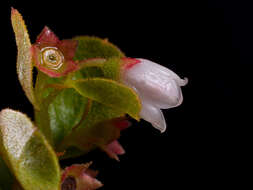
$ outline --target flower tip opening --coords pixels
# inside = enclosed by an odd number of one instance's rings
[[[162,124],[152,123],[151,123],[153,127],[157,129],[162,133],[164,133],[165,132],[167,127],[166,124],[165,119],[164,122]]]
[[[181,84],[180,86],[184,86],[188,84],[189,80],[187,77],[184,77],[184,79],[182,79]]]
[[[188,84],[189,80],[187,77],[184,77],[182,80],[179,76],[177,79],[173,79],[176,81],[177,85],[181,87],[182,86],[186,86]]]

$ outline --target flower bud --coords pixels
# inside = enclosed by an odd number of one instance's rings
[[[181,86],[187,85],[188,79],[182,79],[175,73],[167,68],[148,60],[144,59],[140,59],[124,58],[123,60],[122,79],[123,83],[135,90],[141,100],[142,105],[142,109],[140,115],[143,119],[151,123],[154,127],[158,129],[162,132],[164,132],[166,128],[166,124],[162,113],[160,109],[166,109],[178,106],[182,103],[183,99],[181,88]]]

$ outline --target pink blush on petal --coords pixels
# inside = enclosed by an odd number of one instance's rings
[[[130,58],[124,57],[126,58],[122,58],[123,63],[123,67],[126,71],[127,70],[131,68],[142,61],[139,60],[134,58]]]

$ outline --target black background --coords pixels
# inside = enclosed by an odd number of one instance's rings
[[[239,183],[237,170],[243,168],[240,159],[244,159],[245,154],[244,149],[248,139],[243,137],[250,125],[246,123],[246,111],[250,101],[251,73],[253,42],[253,5],[245,1],[210,1],[204,0],[200,1],[144,2],[118,1],[114,3],[95,1],[58,1],[33,1],[29,2],[12,1],[4,7],[1,25],[1,47],[1,67],[0,72],[1,90],[0,109],[8,107],[27,113],[32,118],[32,107],[26,98],[20,86],[15,72],[16,54],[16,46],[10,20],[10,7],[12,6],[20,11],[26,22],[32,42],[46,24],[61,38],[70,38],[77,35],[91,35],[109,39],[113,43],[117,45],[128,57],[136,57],[149,59],[171,69],[181,76],[189,78],[189,84],[183,88],[184,101],[181,106],[170,110],[164,110],[167,123],[167,131],[162,134],[146,122],[134,123],[132,127],[124,131],[120,140],[126,151],[125,155],[120,157],[120,163],[108,158],[104,153],[96,151],[75,161],[80,162],[94,160],[94,167],[100,171],[98,178],[104,183],[103,189],[144,189],[148,188],[159,189],[180,189],[184,187],[192,188],[225,187]]]

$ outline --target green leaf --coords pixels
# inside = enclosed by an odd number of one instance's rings
[[[51,78],[47,76],[41,72],[39,72],[37,78],[35,89],[35,93],[38,100],[40,100],[41,108],[40,110],[35,112],[35,117],[36,123],[39,128],[45,135],[50,141],[56,150],[58,145],[69,132],[71,132],[72,128],[78,124],[83,117],[83,113],[86,108],[87,98],[82,96],[73,89],[57,89],[51,85],[63,85],[65,78]]]
[[[99,67],[88,67],[80,70],[81,76],[82,77],[78,79],[81,79],[90,78],[99,77],[103,77],[103,72],[101,68]]]
[[[29,190],[59,190],[60,186],[60,170],[57,158],[52,148],[46,140],[45,138],[32,123],[29,118],[23,114],[19,112],[8,109],[0,111],[0,150],[1,154],[24,189]]]
[[[82,150],[77,148],[78,147],[72,146],[71,147],[68,143],[64,144],[66,143],[61,144],[63,145],[62,147],[64,151],[64,154],[58,158],[62,160],[65,159],[78,157],[89,152],[85,151]]]
[[[10,190],[15,179],[11,173],[9,169],[5,163],[0,156],[0,189],[5,190]]]
[[[104,77],[110,79],[117,81],[120,81],[120,73],[121,63],[121,59],[119,58],[112,58],[110,59],[109,59],[105,62],[101,68],[104,74]]]
[[[36,99],[37,99],[40,106],[43,106],[45,103],[45,98],[46,100],[49,96],[55,89],[54,85],[59,85],[59,86],[63,85],[65,80],[66,80],[66,77],[53,78],[48,76],[42,72],[40,71],[38,71],[38,74],[36,80],[35,89],[35,93]]]
[[[111,79],[116,81],[120,81],[121,64],[122,64],[121,58],[115,57],[107,59],[88,59],[80,63],[81,69],[71,74],[69,78],[73,79],[71,80],[76,80],[80,79],[96,77],[105,78]]]
[[[99,38],[95,37],[83,36],[78,36],[80,37],[76,37],[73,39],[78,41],[78,45],[74,59],[77,60],[81,61],[81,60],[93,58],[103,58],[120,57],[124,57],[124,54],[114,45],[106,40]]]
[[[54,99],[50,105],[48,110],[50,121],[50,125],[55,146],[57,147],[57,146],[63,139],[66,136],[71,132],[73,127],[77,127],[81,120],[85,118],[85,109],[87,113],[86,107],[88,106],[88,99],[82,96],[73,89],[64,89],[64,90],[60,92],[58,96]]]
[[[108,106],[113,107],[113,108],[128,114],[137,120],[139,120],[139,113],[141,109],[141,104],[139,99],[136,93],[131,89],[126,86],[115,81],[108,79],[96,78],[92,78],[90,79],[86,79],[74,81],[73,81],[69,84],[75,89],[83,96]]]
[[[104,121],[111,120],[111,119],[124,116],[125,114],[124,112],[105,105],[97,102],[93,101],[91,105],[91,108],[88,114],[85,119],[82,123],[81,127],[77,130],[77,133],[83,134],[83,133],[79,131],[82,131],[82,127],[85,130],[93,127],[98,124],[103,122]]]
[[[104,73],[102,69],[105,61],[107,61],[104,59],[88,59],[79,63],[80,67],[81,68],[77,71],[69,75],[67,80],[75,80],[91,78],[98,77],[104,78]]]
[[[85,119],[81,124],[80,127],[75,130],[68,136],[62,141],[61,147],[63,150],[67,147],[72,147],[72,146],[76,147],[86,153],[94,149],[94,148],[101,147],[106,145],[110,142],[118,138],[120,134],[120,130],[111,123],[112,119],[124,116],[123,112],[97,102],[93,101],[91,108],[88,114]],[[71,149],[68,153],[68,149],[65,156],[64,154],[64,158],[73,156],[78,155],[78,151]]]
[[[21,15],[16,9],[12,9],[11,16],[12,26],[15,34],[17,47],[18,51],[17,62],[17,68],[18,78],[25,93],[27,97],[36,109],[40,109],[37,103],[34,95],[33,84],[33,76],[32,71],[33,67],[32,60],[31,45],[28,33],[23,19]]]
[[[36,80],[35,91],[36,99],[37,99],[40,106],[40,110],[35,110],[35,117],[36,125],[41,131],[45,136],[50,143],[52,145],[53,145],[53,141],[52,132],[50,126],[50,121],[49,117],[48,108],[50,104],[57,96],[61,91],[63,89],[57,89],[51,85],[57,85],[61,86],[64,83],[65,77],[55,78],[48,77],[47,75],[39,71],[38,72],[37,78]]]

